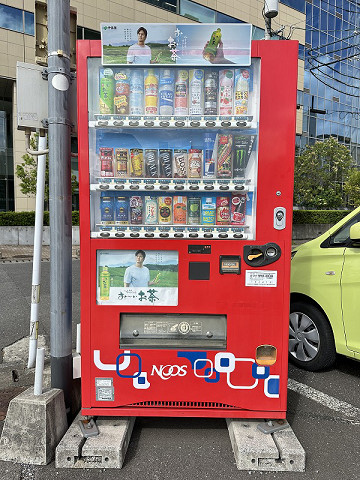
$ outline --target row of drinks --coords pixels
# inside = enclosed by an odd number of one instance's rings
[[[255,135],[230,135],[207,133],[204,139],[204,148],[155,149],[129,148],[117,148],[99,147],[100,161],[100,177],[134,178],[244,178],[247,164],[253,147]]]
[[[243,115],[249,115],[250,72],[249,68],[229,68],[217,70],[213,68],[205,69],[176,69],[172,68],[152,69],[123,69],[101,68],[99,81],[100,93],[99,110],[101,114],[185,116],[190,115],[218,115],[222,116]]]
[[[237,194],[214,196],[145,196],[122,196],[105,194],[100,197],[101,223],[107,225],[116,223],[122,225],[245,225],[246,194]]]

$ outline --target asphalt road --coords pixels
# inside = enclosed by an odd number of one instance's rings
[[[360,475],[358,466],[359,450],[358,440],[360,431],[360,370],[357,362],[339,356],[334,369],[316,374],[302,371],[291,365],[289,369],[288,413],[287,418],[306,452],[306,473],[247,472],[237,471],[225,421],[220,419],[137,418],[124,465],[122,470],[96,470],[56,469],[53,462],[44,468],[0,462],[0,480],[91,480],[104,479],[109,480],[145,478],[151,480],[167,479],[176,480],[258,479],[277,478],[300,480],[359,479]],[[0,264],[0,281],[3,289],[0,298],[0,349],[28,335],[29,323],[31,280],[31,263]],[[43,279],[41,293],[40,334],[49,335],[50,328],[49,323],[49,262],[42,262]],[[73,323],[77,323],[80,317],[79,296],[79,261],[73,261]],[[75,342],[75,327],[73,337]]]

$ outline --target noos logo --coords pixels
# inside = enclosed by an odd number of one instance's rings
[[[172,377],[177,376],[184,377],[187,373],[187,365],[181,365],[183,366],[175,365],[161,365],[158,367],[154,365],[153,366],[151,376],[152,376],[156,373],[158,376],[164,380],[168,380]]]

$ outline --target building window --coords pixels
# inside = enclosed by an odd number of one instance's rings
[[[8,79],[0,78],[0,211],[5,211],[14,210],[14,175],[13,152],[12,107],[13,101],[12,97],[13,85],[13,81]]]
[[[290,7],[300,12],[304,13],[305,11],[305,0],[280,0],[280,4],[281,3]]]
[[[148,4],[170,11],[174,13],[178,13],[178,0],[139,0],[142,1]]]
[[[202,23],[215,23],[215,11],[204,6],[195,3],[189,0],[181,0],[180,7],[180,15],[195,21]]]
[[[80,40],[100,40],[101,38],[101,33],[98,31],[89,29],[84,27],[78,26],[77,29],[77,39]]]
[[[34,14],[30,12],[21,10],[16,8],[0,4],[0,28],[11,30],[16,32],[23,33],[34,36]]]

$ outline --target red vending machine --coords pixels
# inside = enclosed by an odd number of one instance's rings
[[[181,416],[286,418],[290,266],[298,43],[291,41],[250,41],[250,25],[159,24],[143,25],[102,24],[102,41],[78,41],[78,74],[81,272],[82,375],[82,414],[108,416]]]

